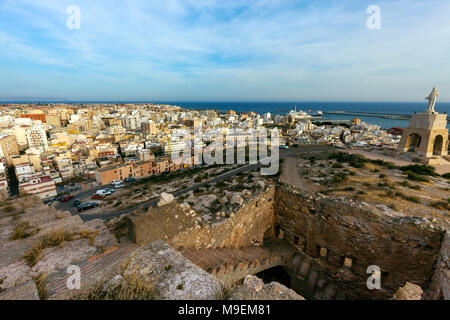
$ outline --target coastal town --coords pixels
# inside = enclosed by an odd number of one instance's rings
[[[237,141],[245,141],[256,129],[277,127],[281,129],[280,146],[286,148],[306,144],[329,144],[337,147],[354,149],[381,148],[395,150],[402,133],[402,128],[382,129],[378,126],[365,123],[355,117],[351,122],[331,123],[298,110],[285,114],[260,114],[253,112],[220,112],[216,110],[191,110],[169,105],[143,104],[38,104],[5,104],[0,107],[1,189],[11,195],[34,194],[44,200],[51,200],[74,189],[105,185],[128,178],[139,178],[168,173],[200,165],[199,161],[192,160],[191,165],[174,163],[170,156],[171,152],[178,152],[185,148],[185,142],[174,133],[180,130],[188,130],[201,148],[213,143],[217,135],[237,130],[233,135]],[[199,129],[209,134],[196,137],[195,132]]]
[[[1,124],[2,184],[0,207],[0,299],[36,299],[119,300],[151,299],[326,300],[381,299],[412,300],[449,298],[448,277],[449,172],[447,115],[435,110],[435,101],[430,97],[428,108],[412,115],[407,127],[383,129],[354,117],[350,120],[330,120],[320,113],[306,112],[297,107],[285,114],[185,109],[174,105],[134,104],[12,104],[2,106]],[[374,291],[366,282],[368,266],[380,268],[383,286]],[[72,268],[79,268],[82,281],[73,289],[69,282]],[[414,267],[404,274],[404,263]],[[374,254],[364,256],[366,245]]]

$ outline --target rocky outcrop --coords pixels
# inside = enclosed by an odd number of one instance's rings
[[[262,280],[257,277],[252,275],[247,275],[244,280],[243,285],[239,285],[234,288],[230,290],[230,300],[306,300],[301,296],[296,293],[296,292],[277,282],[272,282],[265,284]]]
[[[133,275],[140,278],[145,285],[153,287],[157,292],[159,298],[166,300],[211,300],[221,298],[222,292],[221,286],[219,282],[215,277],[199,268],[163,241],[156,241],[140,248],[132,255],[124,271],[124,275]]]
[[[160,197],[160,199],[158,203],[157,204],[158,207],[161,207],[173,202],[174,200],[174,196],[171,194],[170,194],[163,192]]]
[[[412,284],[408,282],[407,282],[404,287],[398,289],[398,290],[394,296],[395,301],[396,300],[421,300],[422,298],[423,291],[420,286]]]
[[[37,288],[34,282],[30,280],[24,283],[18,285],[2,293],[0,293],[0,300],[38,300],[40,299]]]
[[[50,276],[62,269],[64,270],[70,265],[84,260],[109,248],[118,245],[116,240],[101,220],[95,220],[84,223],[79,216],[73,216],[69,213],[56,210],[52,207],[43,204],[41,200],[33,196],[29,196],[20,199],[20,201],[8,201],[8,204],[0,209],[0,290],[10,297],[14,296],[18,299],[27,299],[33,296],[30,283],[41,275]]]

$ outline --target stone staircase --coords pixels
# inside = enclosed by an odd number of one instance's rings
[[[126,241],[119,246],[121,247],[113,247],[98,255],[89,258],[76,264],[80,268],[81,274],[81,283],[82,289],[97,281],[115,267],[119,267],[120,263],[124,262],[138,247],[137,245],[129,241]],[[61,270],[57,273],[53,274],[46,280],[45,289],[47,293],[47,297],[51,299],[62,299],[73,296],[74,290],[67,289],[67,280],[71,275],[67,274],[66,270]]]
[[[180,251],[182,255],[201,268],[217,277],[225,286],[229,286],[244,278],[249,274],[255,274],[268,269],[278,266],[288,265],[290,262],[295,251],[295,249],[284,242],[274,242],[265,243],[263,247],[254,246],[241,248],[222,248],[188,249]]]

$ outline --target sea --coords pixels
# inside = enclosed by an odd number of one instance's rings
[[[422,112],[427,109],[427,101],[419,102],[321,102],[299,101],[269,102],[229,101],[227,102],[221,101],[120,101],[35,101],[35,103],[98,103],[149,103],[175,105],[187,109],[215,109],[221,111],[233,110],[237,112],[247,112],[252,111],[260,114],[264,114],[268,112],[272,114],[285,114],[297,107],[297,111],[301,110],[306,111],[312,110],[313,112],[320,111],[326,112],[331,111],[370,112],[405,115]],[[382,129],[386,129],[394,127],[407,127],[410,120],[390,119],[360,115],[352,115],[330,114],[325,113],[321,120],[350,120],[356,117],[369,124],[379,125]],[[450,102],[441,102],[437,101],[435,109],[438,113],[450,113]],[[10,103],[29,103],[34,101],[11,101]],[[8,103],[2,100],[0,103]],[[447,127],[450,128],[450,123]]]
[[[307,112],[311,110],[315,112],[320,110],[324,112],[329,111],[371,112],[406,115],[423,112],[428,106],[427,101],[421,102],[311,102],[303,101],[281,102],[193,102],[171,101],[159,101],[159,103],[175,105],[189,109],[215,109],[221,111],[233,110],[237,112],[247,112],[252,111],[263,114],[268,112],[272,114],[285,114],[297,107],[297,111],[301,110]],[[409,123],[409,119],[388,119],[377,117],[358,115],[325,114],[320,120],[350,120],[356,117],[369,124],[379,125],[382,129],[386,129],[394,127],[407,127]],[[450,102],[437,102],[435,108],[436,112],[450,114]],[[450,123],[447,127],[450,128]]]

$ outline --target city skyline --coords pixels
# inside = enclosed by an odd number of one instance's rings
[[[94,4],[86,1],[25,1],[19,2],[7,0],[0,3],[0,45],[7,49],[0,52],[0,99],[59,97],[75,101],[361,101],[422,101],[430,87],[436,86],[441,90],[440,102],[450,101],[450,81],[447,76],[450,67],[445,61],[450,45],[446,39],[450,32],[449,21],[450,5],[433,5],[437,1],[341,1],[337,3],[326,1],[319,4],[307,4],[297,1],[204,1],[175,1],[161,2],[133,1],[112,3],[99,1]],[[381,30],[369,30],[366,25],[369,15],[366,10],[373,3],[381,8]],[[72,5],[80,7],[80,29],[69,29],[67,8]]]

